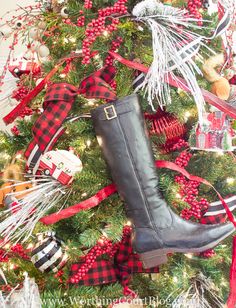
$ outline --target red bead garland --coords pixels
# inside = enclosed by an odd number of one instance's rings
[[[12,252],[18,255],[23,259],[28,260],[30,259],[26,252],[21,244],[17,243],[17,244],[12,246],[11,249]]]
[[[11,128],[11,132],[14,134],[12,135],[19,136],[20,132],[20,131],[16,125],[15,126]]]
[[[103,236],[84,258],[84,262],[83,264],[73,276],[69,279],[69,283],[76,284],[78,284],[81,279],[85,276],[88,271],[93,265],[97,257],[98,257],[104,254],[113,254],[111,251],[113,246],[111,241],[107,238]]]
[[[125,4],[128,0],[118,0],[113,7],[102,8],[98,10],[98,18],[91,21],[87,26],[85,32],[86,37],[83,41],[82,45],[83,59],[82,64],[89,64],[92,56],[91,47],[98,37],[104,35],[108,35],[117,30],[117,26],[119,23],[119,19],[114,17],[114,16],[118,17],[119,16],[127,13],[127,8]],[[79,26],[83,24],[84,19],[80,19]]]
[[[202,212],[208,210],[209,203],[206,199],[202,198],[198,201],[198,188],[200,184],[197,182],[188,180],[182,175],[176,175],[174,181],[180,185],[180,189],[179,193],[182,200],[190,205],[190,208],[186,208],[182,210],[181,215],[184,219],[188,220],[192,218],[199,220],[202,216]],[[180,155],[176,158],[175,162],[179,167],[185,168],[188,164],[192,156],[193,155],[186,150],[185,150],[180,153]],[[174,148],[177,149],[188,146],[188,143],[182,140],[176,144]]]
[[[187,6],[190,14],[196,18],[197,20],[198,18],[198,25],[201,26],[203,25],[202,19],[202,15],[199,10],[199,9],[203,7],[203,5],[202,0],[188,0],[188,2]]]

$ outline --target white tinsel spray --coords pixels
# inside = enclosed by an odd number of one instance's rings
[[[202,74],[200,70],[192,58],[198,54],[199,48],[202,44],[203,37],[191,31],[200,27],[195,25],[197,20],[190,17],[186,17],[186,10],[181,9],[165,5],[155,0],[146,0],[137,4],[134,8],[132,14],[137,17],[136,20],[145,24],[150,28],[152,34],[153,56],[153,61],[142,85],[148,96],[149,103],[155,111],[153,99],[157,98],[158,104],[162,107],[171,102],[170,89],[167,82],[169,74],[172,78],[176,79],[173,70],[177,70],[184,78],[190,91],[194,98],[198,109],[200,125],[203,123],[204,103],[204,99],[200,88],[196,79],[196,74]]]
[[[197,277],[193,278],[193,282],[187,291],[183,291],[176,297],[171,306],[173,308],[221,308],[225,307],[223,301],[219,297],[215,286],[210,279],[206,278],[203,274],[199,274]]]
[[[24,191],[17,192],[8,194],[14,196],[20,196],[23,194],[27,194],[19,200],[17,205],[12,208],[2,211],[0,217],[0,233],[4,240],[2,245],[8,241],[14,241],[16,242],[23,238],[23,242],[27,240],[31,235],[36,224],[46,213],[50,209],[58,204],[68,189],[57,181],[49,177],[42,177],[42,179],[33,181],[36,185],[31,188]],[[18,184],[13,185],[15,186],[23,184],[22,183]]]
[[[35,283],[34,279],[29,278],[27,273],[26,272],[25,277],[25,278],[22,289],[18,290],[16,290],[18,286],[6,297],[4,297],[1,292],[0,295],[0,307],[3,308],[42,308],[40,296],[37,284]]]

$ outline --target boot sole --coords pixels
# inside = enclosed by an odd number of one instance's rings
[[[178,253],[198,253],[211,249],[216,246],[222,241],[229,236],[232,232],[228,233],[230,234],[227,234],[222,238],[221,239],[204,246],[196,248],[189,249],[173,248],[174,249],[169,248],[153,250],[148,252],[140,253],[138,253],[139,257],[143,264],[143,267],[146,269],[161,265],[167,263],[168,259],[167,254]]]

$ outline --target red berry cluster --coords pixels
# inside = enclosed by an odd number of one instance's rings
[[[19,136],[20,132],[20,131],[16,125],[11,128],[11,132],[14,134],[12,135]]]
[[[79,269],[69,280],[69,282],[74,284],[78,284],[81,279],[85,276],[88,271],[93,265],[96,260],[96,258],[104,254],[110,254],[112,250],[113,246],[111,241],[107,238],[106,237],[102,237],[98,242],[89,252],[84,258],[84,262],[82,266]]]
[[[82,16],[78,18],[77,21],[77,26],[79,27],[83,27],[85,23],[85,18],[86,17]]]
[[[199,10],[203,5],[202,0],[188,0],[188,9],[189,13],[195,17],[197,20],[198,18],[198,25],[201,26],[203,25],[202,19],[202,15],[199,11]]]
[[[10,292],[12,289],[12,287],[8,284],[1,286],[1,290],[4,292]]]
[[[175,162],[179,167],[183,167],[182,168],[187,166],[189,162],[190,158],[191,160],[192,154],[190,152],[184,151],[182,152],[181,152],[179,156],[176,158]]]
[[[56,278],[58,278],[59,283],[63,283],[62,275],[63,276],[64,275],[64,271],[63,270],[59,270],[54,276]]]
[[[207,250],[203,252],[200,253],[200,256],[204,258],[210,258],[216,255],[215,251],[212,249],[208,249],[210,250]]]
[[[116,51],[117,51],[123,41],[122,37],[118,37],[113,41],[112,42],[111,47],[109,51],[115,52]],[[105,64],[108,65],[113,65],[113,62],[114,60],[112,56],[108,55],[108,56],[105,60]]]
[[[18,101],[19,101],[25,98],[29,92],[29,89],[27,87],[23,86],[19,86],[16,90],[14,90],[12,94],[12,98],[17,100]]]
[[[199,191],[198,193],[198,188],[200,184],[199,182],[193,181],[186,179],[183,175],[179,175],[175,177],[175,182],[179,184],[181,188],[179,192],[182,200],[189,204],[191,208],[186,208],[182,210],[181,215],[184,219],[188,220],[193,217],[196,219],[200,219],[202,215],[202,211],[204,211],[208,209],[209,203],[206,199],[202,198],[199,201],[197,198]],[[175,162],[178,166],[183,168],[187,166],[192,156],[192,154],[187,152],[185,149],[184,151],[180,153],[179,157],[176,158]],[[187,143],[182,141],[176,145],[176,148],[179,149],[181,144],[185,147]]]
[[[98,10],[98,17],[97,19],[93,19],[87,26],[85,32],[86,37],[83,41],[82,48],[83,55],[83,59],[82,63],[85,64],[89,64],[92,56],[91,49],[92,44],[96,41],[97,37],[101,36],[105,33],[109,34],[117,30],[117,26],[119,23],[119,19],[117,18],[112,17],[112,15],[114,15],[118,16],[128,12],[127,11],[125,4],[128,0],[118,0],[114,5],[113,7],[109,7]],[[109,24],[107,24],[107,21],[109,21]]]
[[[17,243],[17,244],[12,246],[11,249],[12,252],[20,256],[22,259],[29,260],[29,257],[25,251],[21,244]]]
[[[179,139],[177,143],[176,142],[172,148],[173,151],[178,150],[180,150],[182,148],[187,148],[189,146],[188,142],[187,142],[184,140],[183,139]]]
[[[7,254],[4,250],[1,249],[0,252],[0,262],[8,262],[9,260],[9,258]]]
[[[92,7],[92,1],[90,0],[85,0],[84,3],[84,8],[87,9],[91,9]]]
[[[23,111],[19,114],[19,117],[24,118],[24,117],[32,115],[34,111],[29,107],[26,106]]]

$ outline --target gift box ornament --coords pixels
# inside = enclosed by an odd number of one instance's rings
[[[56,206],[67,194],[69,188],[69,184],[71,184],[76,173],[82,171],[82,164],[80,159],[71,152],[62,150],[60,150],[47,152],[40,157],[39,164],[38,174],[30,181],[14,184],[13,188],[26,183],[32,182],[32,184],[27,191],[11,192],[6,195],[14,197],[19,200],[16,202],[12,199],[14,205],[13,209],[11,201],[8,197],[8,204],[10,208],[2,211],[2,219],[0,223],[0,233],[4,240],[1,245],[10,240],[11,241],[23,239],[24,242],[30,237],[37,222],[45,215],[47,211]]]
[[[218,110],[211,113],[204,114],[205,121],[203,125],[201,126],[198,124],[193,132],[191,133],[189,142],[192,149],[211,151],[233,151],[235,147],[233,147],[233,143],[232,141],[234,136],[234,132],[231,126],[231,124],[225,113]]]
[[[48,272],[52,271],[55,273],[65,265],[67,261],[68,257],[65,251],[65,247],[63,242],[57,237],[56,237],[54,232],[47,232],[46,234],[42,235],[42,238],[41,238],[32,252],[32,255],[31,260],[35,267],[39,269],[42,272]]]

